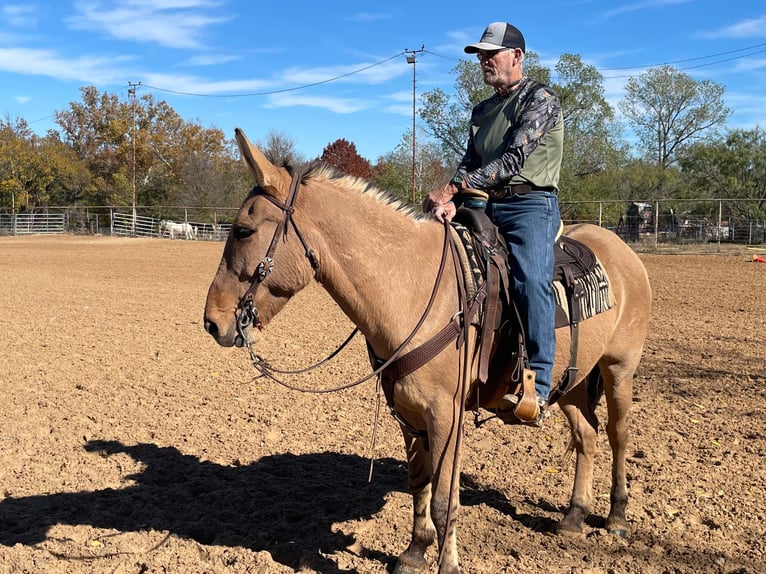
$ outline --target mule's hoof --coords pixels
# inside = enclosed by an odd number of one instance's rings
[[[628,537],[628,530],[625,528],[612,528],[610,529],[609,530],[609,534],[625,539]]]
[[[557,535],[572,536],[583,536],[584,534],[582,523],[575,520],[568,520],[564,518],[555,526],[554,530]]]
[[[391,574],[427,574],[428,570],[428,567],[420,568],[411,566],[404,564],[400,561],[397,562]]]

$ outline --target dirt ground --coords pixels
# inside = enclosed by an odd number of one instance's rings
[[[326,396],[303,394],[257,379],[244,350],[219,348],[201,327],[204,298],[223,249],[220,243],[59,236],[0,238],[0,370],[4,384],[0,396],[0,573],[385,573],[408,540],[410,513],[402,438],[384,408],[374,449],[371,444],[377,399],[373,383]],[[766,473],[762,465],[766,454],[766,336],[766,264],[750,263],[752,252],[742,249],[727,255],[643,255],[655,292],[651,332],[636,382],[628,467],[632,532],[627,540],[613,538],[602,530],[608,507],[610,456],[603,432],[595,481],[596,504],[584,536],[559,537],[550,533],[566,507],[572,483],[573,460],[565,455],[569,432],[558,408],[542,430],[505,427],[495,420],[477,429],[467,418],[459,527],[460,556],[466,573],[766,573]],[[293,301],[268,329],[259,351],[278,367],[299,367],[325,356],[343,340],[352,327],[321,289],[313,285]],[[292,379],[293,383],[321,389],[352,381],[369,370],[361,340],[349,349],[318,373]]]

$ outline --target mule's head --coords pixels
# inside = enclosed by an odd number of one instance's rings
[[[222,346],[242,345],[243,339],[237,329],[237,322],[243,311],[241,303],[251,286],[285,215],[280,205],[286,201],[292,176],[286,169],[274,166],[247,138],[238,128],[235,133],[241,155],[256,185],[240,207],[233,223],[218,270],[209,288],[204,315],[204,325],[207,332]],[[285,235],[279,234],[273,256],[273,267],[252,291],[252,309],[256,316],[254,323],[259,328],[265,326],[282,308],[291,297],[309,283],[313,276],[313,271],[305,252],[293,229],[288,224]]]

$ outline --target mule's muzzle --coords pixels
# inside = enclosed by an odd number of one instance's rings
[[[239,346],[244,346],[244,341],[235,329],[231,326],[227,329],[222,329],[216,321],[205,316],[203,324],[205,331],[212,336],[219,345],[224,347]],[[238,339],[242,339],[238,344]]]

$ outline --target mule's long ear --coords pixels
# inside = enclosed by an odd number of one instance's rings
[[[252,145],[245,134],[240,128],[235,128],[235,137],[243,160],[251,174],[256,184],[262,187],[269,187],[280,188],[279,182],[282,180],[280,169],[273,165],[257,147]]]

